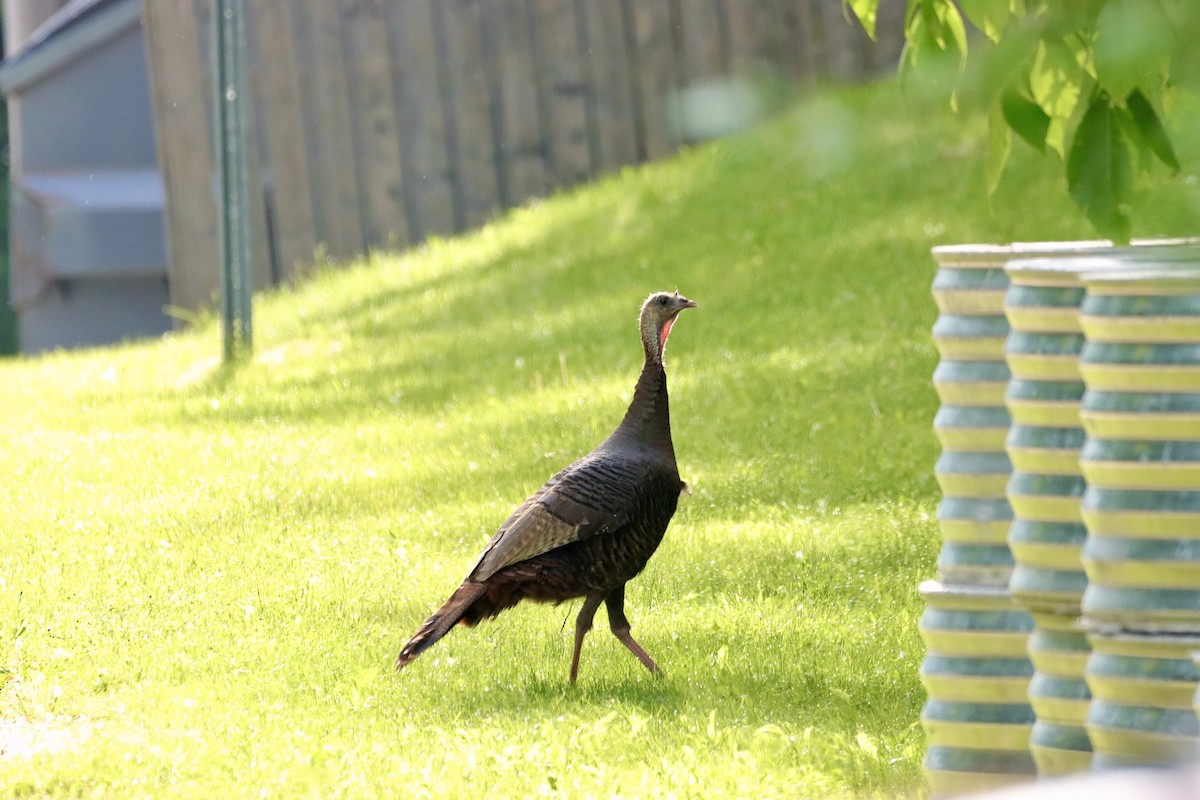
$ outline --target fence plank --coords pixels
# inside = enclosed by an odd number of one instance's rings
[[[878,43],[873,49],[874,55],[872,66],[876,71],[889,72],[895,70],[905,44],[904,27],[905,7],[902,3],[882,3],[878,10],[876,29]]]
[[[456,228],[446,136],[446,125],[439,82],[439,64],[436,50],[433,4],[443,0],[409,0],[388,4],[387,25],[393,47],[393,83],[401,143],[401,153],[409,211],[410,236],[415,241],[431,235],[451,233]]]
[[[308,160],[301,128],[303,117],[299,79],[294,51],[292,23],[292,0],[252,0],[249,7],[250,39],[255,43],[257,53],[255,94],[260,112],[257,117],[259,137],[262,145],[273,246],[281,280],[292,280],[300,266],[313,261],[317,245]]]
[[[200,38],[193,0],[161,0],[145,4],[143,18],[151,80],[159,161],[165,184],[170,296],[172,304],[192,310],[211,306],[215,298],[218,259],[216,210],[211,181],[213,173],[212,146],[208,110],[211,100],[203,80],[203,64],[200,54]]]
[[[744,4],[733,7],[727,6],[730,48],[730,69],[733,74],[744,77],[759,76],[768,71],[776,71],[781,60],[780,55],[790,51],[790,43],[783,43],[784,33],[780,29],[779,8],[773,0],[747,0]]]
[[[448,105],[447,121],[453,134],[448,141],[460,228],[478,226],[495,214],[499,207],[494,130],[488,82],[481,51],[483,39],[480,22],[479,0],[444,0],[440,6],[444,51],[440,54],[445,78],[444,96]]]
[[[728,49],[724,43],[725,30],[722,25],[722,15],[718,0],[678,0],[680,16],[678,23],[681,28],[683,77],[686,86],[709,80],[728,74]]]
[[[350,78],[351,118],[357,159],[365,239],[368,247],[397,246],[409,242],[405,208],[398,125],[394,106],[395,90],[392,83],[391,54],[382,0],[341,0],[341,11]]]
[[[640,118],[644,127],[644,139],[641,145],[643,159],[657,159],[667,156],[676,149],[677,141],[670,127],[671,104],[675,102],[676,69],[672,28],[672,15],[668,0],[635,0],[632,7],[633,13],[638,68],[637,85],[641,108]]]
[[[587,111],[578,40],[578,30],[574,0],[536,0],[537,34],[537,49],[540,59],[539,70],[548,77],[546,100],[550,124],[549,159],[551,178],[556,186],[570,186],[586,180],[593,173],[589,147]]]
[[[781,30],[791,45],[786,49],[790,56],[781,66],[790,66],[791,78],[801,83],[810,83],[824,75],[825,46],[823,22],[818,7],[823,0],[779,0]]]
[[[482,81],[485,91],[487,116],[491,133],[492,163],[496,194],[496,203],[499,208],[507,208],[515,203],[509,183],[509,171],[505,126],[507,116],[504,109],[505,101],[500,52],[499,21],[496,15],[496,3],[492,0],[474,0],[476,18],[481,47],[479,52]]]
[[[505,173],[507,191],[506,204],[519,204],[530,198],[544,195],[548,187],[546,158],[548,123],[541,91],[545,84],[539,80],[528,0],[491,0],[491,16],[496,21],[498,68],[502,96],[501,163]]]
[[[586,52],[589,90],[588,95],[595,139],[593,150],[597,170],[613,171],[639,160],[633,107],[631,58],[627,48],[624,14],[621,4],[612,0],[600,3],[586,6],[584,17],[587,47]]]
[[[273,245],[270,239],[270,229],[268,225],[267,188],[264,178],[264,162],[261,148],[257,146],[256,132],[261,127],[257,119],[259,113],[251,100],[245,107],[246,123],[246,169],[248,206],[251,217],[250,235],[251,239],[251,265],[253,284],[256,289],[264,289],[278,284],[281,278],[280,270],[272,257]],[[256,76],[248,74],[246,78],[248,97],[254,98]]]
[[[299,39],[298,50],[307,56],[298,63],[304,71],[301,82],[307,112],[305,130],[308,140],[313,193],[319,226],[317,236],[334,258],[349,258],[364,251],[363,225],[356,176],[354,139],[350,124],[351,109],[337,5],[329,0],[305,0],[294,7]]]
[[[825,61],[828,73],[837,80],[847,81],[856,79],[866,74],[870,56],[867,48],[871,42],[859,25],[848,18],[850,14],[849,10],[842,5],[841,0],[825,0],[819,5],[824,25],[826,54]]]

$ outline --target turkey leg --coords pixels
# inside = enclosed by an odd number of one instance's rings
[[[610,627],[613,633],[641,662],[652,673],[656,673],[660,670],[653,660],[633,638],[630,631],[631,627],[625,615],[623,607],[625,586],[623,585],[607,595],[606,604]]]
[[[591,630],[595,613],[604,599],[604,595],[587,595],[577,618],[575,635],[574,648],[570,671],[570,683],[576,682],[582,643],[587,633]]]

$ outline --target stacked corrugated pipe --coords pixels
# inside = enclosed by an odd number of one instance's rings
[[[942,404],[934,424],[943,449],[936,471],[944,497],[937,516],[944,543],[938,561],[939,580],[921,585],[928,607],[920,625],[928,649],[921,676],[929,697],[922,716],[929,743],[926,768],[935,796],[946,796],[1087,769],[1092,761],[1089,715],[1095,715],[1086,667],[1096,663],[1081,618],[1081,600],[1088,583],[1081,554],[1086,535],[1081,506],[1086,486],[1079,458],[1085,439],[1079,411],[1085,390],[1079,363],[1084,344],[1080,314],[1086,270],[1114,272],[1116,264],[1189,258],[1179,244],[1115,248],[1104,242],[939,247],[933,251],[939,266],[933,289],[940,314],[933,333],[941,358],[933,379]]]
[[[1090,648],[1079,623],[1080,603],[1087,583],[1080,554],[1086,534],[1079,508],[1085,485],[1078,461],[1084,438],[1078,415],[1084,391],[1078,363],[1084,340],[1078,314],[1084,291],[1078,275],[1069,269],[1074,259],[1013,260],[1005,267],[1011,283],[1004,306],[1011,330],[1004,352],[1012,375],[1005,400],[1013,422],[1005,445],[1014,469],[1006,494],[1015,514],[1007,538],[1016,562],[1009,586],[1013,598],[1033,615],[1035,626],[1029,642],[1029,654],[1035,670],[1028,694],[1036,717],[1029,745],[1040,775],[1057,776],[1089,769],[1092,753],[1085,727],[1090,697],[1083,675]]]
[[[1003,308],[1008,282],[1004,267],[1012,248],[997,246],[952,246],[933,249],[939,267],[932,289],[940,314],[932,333],[941,358],[933,377],[941,406],[933,423],[943,451],[935,470],[944,496],[937,513],[943,544],[938,560],[938,581],[928,581],[919,587],[928,605],[920,624],[927,651],[920,675],[928,696],[921,718],[929,741],[925,765],[934,795],[952,795],[1029,779],[1035,773],[1027,742],[1034,717],[1026,695],[1032,669],[1026,653],[1027,636],[1034,625],[1029,615],[1013,603],[1006,588],[1014,565],[1006,541],[1012,514],[1004,493],[1011,470],[1004,444],[1010,421],[1003,401],[1010,375],[1003,356],[1008,327]]]
[[[1085,296],[1080,320],[1087,340],[1080,366],[1087,389],[1080,416],[1087,435],[1080,462],[1088,487],[1081,507],[1088,532],[1082,556],[1088,579],[1081,609],[1093,651],[1085,673],[1093,695],[1086,726],[1096,751],[1095,768],[1166,765],[1197,757],[1200,730],[1193,704],[1200,676],[1191,654],[1200,651],[1200,248],[1194,247],[1084,273]]]

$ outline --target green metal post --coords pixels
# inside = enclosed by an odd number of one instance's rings
[[[6,185],[0,188],[0,356],[16,354],[19,350],[19,326],[17,316],[11,305],[9,249],[9,193],[11,189],[9,170],[5,168],[0,171],[0,180]],[[7,102],[0,102],[0,141],[7,148],[8,136],[8,125]]]
[[[19,349],[19,329],[16,315],[10,304],[10,283],[8,253],[0,253],[0,356],[16,354]]]
[[[216,156],[219,184],[219,219],[221,310],[223,326],[223,353],[226,363],[249,354],[252,346],[251,300],[253,288],[252,276],[246,148],[247,144],[245,117],[245,45],[244,0],[214,0],[214,15],[217,79],[215,83]]]

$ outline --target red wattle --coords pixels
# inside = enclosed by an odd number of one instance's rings
[[[674,322],[674,318],[670,318],[663,323],[660,333],[660,352],[664,349],[671,329]]]

